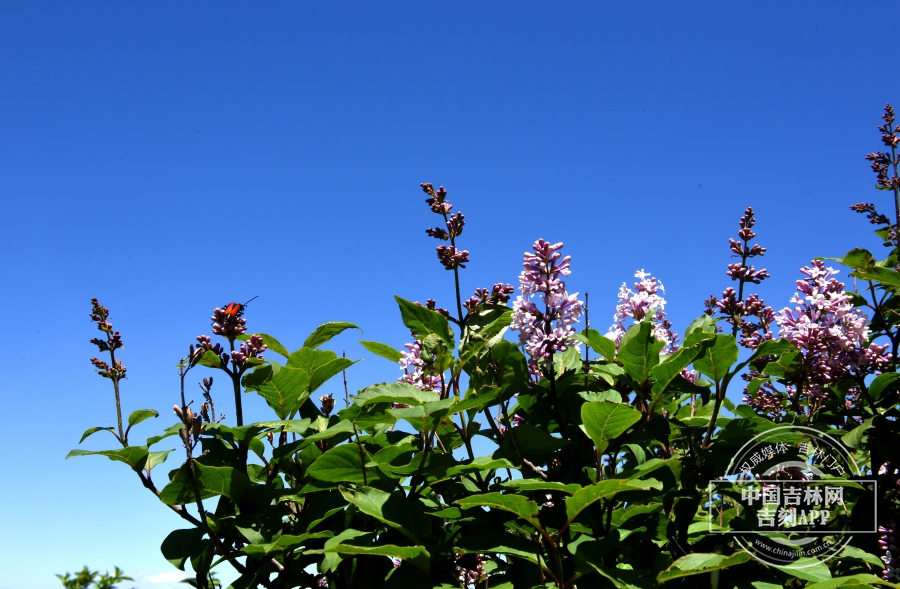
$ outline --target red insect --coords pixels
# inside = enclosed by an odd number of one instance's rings
[[[243,315],[246,305],[253,300],[258,297],[258,295],[248,300],[248,301],[243,304],[241,304],[234,302],[228,303],[227,305],[223,305],[223,314],[233,319],[239,318]]]

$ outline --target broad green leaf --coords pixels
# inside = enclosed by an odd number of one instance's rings
[[[412,547],[391,545],[373,546],[358,546],[338,544],[333,546],[325,548],[325,553],[335,553],[347,555],[364,555],[383,556],[393,558],[399,558],[404,561],[408,561],[426,572],[430,572],[430,554],[425,548],[420,546]]]
[[[285,346],[282,345],[277,339],[270,335],[262,333],[250,334],[245,333],[237,336],[236,339],[242,341],[248,341],[252,334],[262,338],[263,342],[267,347],[267,349],[280,355],[286,358],[289,358],[290,354]]]
[[[536,478],[529,479],[514,479],[503,483],[503,487],[511,488],[517,491],[524,492],[553,491],[558,491],[566,493],[570,495],[576,492],[582,488],[579,484],[575,483],[571,484],[565,484],[560,482],[546,481]]]
[[[516,446],[524,459],[540,464],[545,464],[547,455],[569,444],[569,441],[551,435],[542,429],[531,425],[526,422],[516,427],[507,429],[500,446],[492,456],[496,458],[505,458],[512,461],[518,461]],[[513,445],[513,435],[516,439]]]
[[[309,392],[312,393],[328,380],[357,361],[346,358],[338,357],[334,352],[326,350],[315,350],[304,347],[292,354],[285,368],[297,368],[306,374]]]
[[[393,382],[373,385],[368,387],[353,397],[353,403],[362,406],[378,403],[395,403],[416,406],[439,400],[437,394],[432,391],[423,391],[410,384],[401,382]]]
[[[352,422],[343,420],[335,423],[335,425],[315,434],[310,435],[304,438],[304,442],[311,442],[320,440],[331,439],[335,437],[340,437],[345,440],[355,434]]]
[[[309,383],[308,374],[299,368],[283,367],[268,380],[252,387],[267,403],[276,413],[279,418],[283,420],[295,413],[310,394],[308,387]],[[249,386],[246,381],[244,386]]]
[[[320,325],[305,341],[302,348],[314,349],[329,341],[334,337],[347,329],[358,329],[362,332],[361,328],[354,324],[346,322],[331,322]]]
[[[655,398],[659,397],[676,377],[702,353],[704,345],[715,338],[715,334],[696,331],[693,335],[697,335],[696,342],[691,345],[685,344],[677,351],[669,356],[651,371],[651,376],[655,381],[652,387],[652,393]]]
[[[602,453],[608,445],[609,441],[619,436],[641,419],[641,413],[636,411],[626,404],[605,401],[594,403],[584,403],[581,408],[582,428],[595,444],[598,450]]]
[[[152,451],[148,453],[148,458],[144,466],[143,470],[151,470],[157,466],[164,463],[170,453],[175,450],[167,450],[165,451]]]
[[[860,587],[867,587],[873,585],[892,587],[898,587],[899,585],[885,581],[881,578],[871,574],[857,574],[855,575],[838,577],[818,582],[814,582],[806,585],[806,589],[831,589],[836,587],[847,586],[856,589]],[[880,568],[884,566],[883,562],[876,558],[877,563],[873,562],[876,566]]]
[[[609,479],[583,488],[566,499],[566,512],[569,525],[585,508],[600,500],[611,497],[620,492],[627,491],[640,491],[652,489],[661,489],[661,483],[653,479],[643,480]]]
[[[869,251],[861,248],[854,248],[845,255],[841,261],[842,264],[851,268],[860,269],[875,266],[875,258]]]
[[[845,434],[841,437],[842,442],[851,449],[858,450],[862,449],[864,440],[867,436],[867,430],[873,427],[872,417]]]
[[[396,363],[403,357],[402,353],[389,345],[378,342],[370,341],[359,341],[360,344],[367,350],[378,356],[385,358]]]
[[[163,557],[181,571],[185,570],[184,565],[187,559],[198,553],[202,548],[201,541],[204,535],[204,530],[201,528],[194,528],[190,529],[181,529],[172,531],[165,539],[160,547]]]
[[[519,469],[506,459],[495,459],[489,456],[479,456],[473,460],[448,468],[446,472],[446,476],[455,476],[466,473],[489,470],[506,469],[516,470]]]
[[[683,556],[676,561],[667,569],[658,574],[657,580],[662,583],[675,579],[688,576],[707,573],[724,568],[741,564],[752,559],[749,553],[741,551],[729,556],[711,553],[696,553]]]
[[[346,482],[360,484],[364,484],[363,473],[363,465],[360,455],[359,447],[354,444],[343,444],[330,449],[313,462],[307,470],[306,474],[316,479],[327,482]],[[376,477],[377,469],[367,469],[368,483]],[[366,455],[366,463],[370,457]]]
[[[436,335],[452,350],[455,346],[455,341],[446,317],[437,312],[429,310],[425,307],[395,296],[397,302],[400,308],[402,320],[405,326],[411,330],[413,334],[421,338],[431,334]]]
[[[879,567],[883,566],[883,562],[879,557],[858,548],[848,545],[843,548],[840,554],[840,557],[845,558],[855,558]]]
[[[457,401],[455,397],[451,397],[446,399],[430,402],[417,406],[405,408],[393,408],[386,411],[387,414],[392,416],[397,420],[405,420],[421,432],[428,431],[447,416],[453,409]]]
[[[718,334],[715,338],[713,345],[705,349],[704,353],[693,361],[693,366],[702,374],[716,381],[721,381],[738,358],[738,346],[734,337],[727,334]]]
[[[240,533],[252,544],[270,544],[274,542],[281,536],[282,528],[282,516],[278,507],[274,505],[269,505],[257,511],[239,514],[235,519],[234,524]]]
[[[184,425],[179,421],[164,430],[163,434],[156,436],[152,436],[147,439],[147,446],[149,447],[168,437],[179,435],[179,431]]]
[[[798,578],[816,583],[831,580],[832,576],[830,571],[825,563],[813,557],[802,557],[790,565],[772,567]]]
[[[130,446],[121,449],[100,451],[89,451],[76,449],[69,452],[65,459],[77,456],[98,455],[102,455],[107,457],[112,460],[126,463],[134,470],[139,472],[144,469],[148,456],[148,446]]]
[[[869,386],[869,393],[874,403],[879,406],[882,402],[886,405],[894,406],[897,402],[896,395],[892,395],[900,386],[900,373],[894,372],[889,372],[877,376]]]
[[[152,409],[144,409],[140,410],[137,410],[131,413],[128,419],[129,428],[149,418],[154,417],[158,417],[158,412]]]
[[[638,384],[642,384],[649,378],[651,371],[659,362],[659,353],[664,344],[655,340],[652,335],[652,326],[650,322],[644,321],[631,327],[623,337],[619,345],[617,358],[627,372]]]
[[[889,287],[900,287],[900,273],[896,270],[875,266],[855,270],[849,275],[863,280],[871,280]]]
[[[246,545],[241,551],[246,554],[253,557],[258,558],[290,550],[299,546],[305,545],[309,540],[325,538],[331,538],[332,532],[321,532],[309,533],[298,535],[282,535],[275,541],[271,543],[257,544]]]
[[[115,432],[115,428],[111,427],[105,427],[100,426],[96,427],[93,427],[86,430],[79,441],[79,444],[83,442],[86,438],[99,431],[108,431],[114,434],[117,439],[119,438]]]
[[[503,554],[512,555],[537,563],[534,543],[524,538],[496,530],[482,530],[475,534],[467,534],[457,539],[454,547],[465,553],[484,554]]]
[[[477,494],[465,497],[456,501],[462,510],[469,509],[480,506],[507,511],[526,521],[535,527],[540,529],[541,527],[537,520],[538,505],[534,502],[521,495],[496,493]]]
[[[593,351],[602,356],[607,360],[611,362],[615,362],[616,350],[616,346],[613,340],[593,329],[588,329],[574,335],[574,338],[590,346]]]
[[[379,520],[400,532],[416,544],[421,544],[424,537],[430,533],[431,525],[424,513],[421,503],[408,499],[402,494],[398,492],[389,493],[370,487],[363,487],[356,490],[340,489],[344,498],[363,512]]]
[[[478,355],[480,351],[497,340],[512,320],[512,309],[504,306],[483,308],[466,319],[465,340],[461,341],[459,362],[463,365]]]
[[[691,321],[686,330],[683,345],[692,345],[698,341],[702,334],[716,334],[716,322],[710,315],[704,314]]]
[[[200,499],[204,499],[219,495],[227,497],[234,501],[240,500],[249,489],[251,484],[246,474],[231,467],[221,467],[205,466],[195,461],[194,466],[200,490]],[[184,464],[178,471],[172,481],[163,488],[160,494],[160,500],[167,505],[182,505],[195,503],[197,499],[190,471],[189,464]]]

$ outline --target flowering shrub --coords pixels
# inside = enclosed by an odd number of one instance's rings
[[[501,282],[463,298],[460,273],[474,258],[457,244],[466,223],[443,189],[423,184],[427,205],[443,222],[425,233],[442,242],[436,249],[439,266],[452,272],[455,299],[448,309],[395,297],[410,338],[403,352],[381,342],[360,342],[370,352],[395,364],[402,373],[397,381],[373,384],[351,394],[346,372],[355,362],[324,348],[335,335],[358,327],[346,322],[324,323],[293,352],[271,335],[250,330],[241,306],[233,304],[213,311],[213,336],[199,335],[179,364],[180,396],[174,400],[174,424],[137,446],[128,438],[133,427],[159,413],[145,408],[123,420],[120,386],[126,370],[115,354],[124,346],[104,307],[94,298],[91,318],[105,337],[92,340],[110,360],[91,360],[114,387],[118,427],[91,427],[82,438],[108,430],[121,447],[100,451],[73,450],[70,456],[98,454],[124,463],[183,524],[162,541],[162,554],[180,570],[190,566],[195,587],[210,587],[213,568],[232,567],[238,576],[232,587],[429,588],[728,587],[871,586],[897,580],[898,466],[900,462],[897,354],[900,337],[897,221],[900,217],[900,185],[892,109],[887,108],[881,132],[889,152],[870,154],[879,189],[893,193],[896,218],[892,221],[865,202],[851,208],[867,215],[889,252],[883,261],[862,248],[831,260],[847,267],[861,292],[848,291],[822,259],[802,269],[793,307],[777,313],[750,289],[770,276],[750,263],[767,251],[754,242],[756,218],[752,207],[741,217],[725,274],[731,283],[679,337],[666,317],[662,283],[642,270],[632,288],[620,288],[613,325],[606,335],[579,323],[588,306],[566,287],[573,278],[571,258],[562,255],[563,244],[538,239],[524,256],[517,299],[509,304],[514,288]],[[730,535],[758,512],[729,502],[712,517],[708,484],[724,477],[729,460],[751,438],[786,423],[836,435],[862,468],[861,478],[877,478],[878,533],[859,535],[827,563],[769,566],[740,551]],[[195,369],[221,374],[234,396],[234,416],[217,413],[212,376],[203,376],[196,402],[184,385]],[[847,515],[835,521],[851,531],[873,506],[860,499],[852,472],[829,475],[844,484]],[[255,392],[275,413],[271,421],[243,424],[242,393]],[[157,469],[174,450],[154,449],[171,438],[180,445],[178,467],[165,474]],[[344,405],[315,391],[338,376],[345,387]],[[743,379],[745,404],[736,406],[726,396],[736,376]],[[807,480],[800,466],[775,470],[776,480]],[[807,461],[798,444],[790,440],[774,450]]]

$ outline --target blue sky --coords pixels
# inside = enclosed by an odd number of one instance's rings
[[[272,333],[293,350],[318,324],[339,319],[359,324],[366,338],[400,347],[408,340],[392,295],[452,306],[452,275],[440,267],[424,229],[435,224],[418,183],[443,184],[468,222],[460,244],[471,252],[472,263],[463,273],[463,291],[517,279],[523,253],[537,237],[564,242],[573,260],[568,290],[591,293],[591,324],[605,330],[614,312],[616,290],[642,268],[666,284],[669,316],[679,332],[702,310],[702,299],[727,287],[728,241],[745,206],[756,207],[758,236],[772,278],[758,290],[776,309],[787,305],[800,267],[816,256],[837,256],[856,246],[878,247],[864,219],[847,208],[855,202],[874,201],[891,210],[862,156],[880,147],[875,126],[885,101],[900,102],[900,84],[890,67],[900,6],[889,4],[787,3],[434,3],[19,3],[0,3],[0,195],[4,212],[2,289],[14,366],[5,379],[1,502],[6,508],[0,543],[0,589],[58,587],[53,572],[118,566],[141,577],[140,587],[161,587],[172,570],[157,550],[166,533],[178,525],[123,465],[98,458],[62,461],[87,427],[114,423],[113,393],[91,368],[89,298],[98,296],[125,337],[124,407],[161,409],[163,418],[139,427],[137,436],[150,435],[173,421],[167,409],[177,400],[176,363],[196,335],[207,333],[213,307],[259,295],[247,310],[250,329]],[[365,352],[348,331],[332,347],[362,361],[349,371],[351,389],[398,377],[398,368]],[[246,399],[245,410],[251,419],[268,417],[262,400]],[[112,447],[112,439],[91,438],[85,448]]]

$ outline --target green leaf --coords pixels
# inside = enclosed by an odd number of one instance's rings
[[[513,461],[517,461],[516,445],[512,443],[512,437],[515,436],[516,443],[523,458],[541,464],[545,464],[547,455],[569,444],[567,440],[552,436],[542,429],[532,426],[526,422],[514,428],[509,428],[504,436],[499,449],[493,453],[493,458],[505,458]]]
[[[619,436],[641,419],[641,413],[636,411],[626,404],[605,401],[594,403],[584,403],[581,408],[582,428],[595,444],[599,452],[603,452],[608,445],[609,441]]]
[[[736,340],[733,336],[726,334],[718,334],[715,338],[713,345],[707,348],[702,355],[693,361],[693,366],[702,374],[718,382],[724,378],[728,371],[738,358],[738,348]]]
[[[364,555],[383,556],[393,558],[400,558],[401,560],[410,562],[427,573],[430,571],[430,553],[424,548],[419,546],[413,547],[391,545],[373,546],[358,546],[338,544],[324,549],[324,553],[335,553],[347,555]]]
[[[879,567],[883,567],[883,563],[879,557],[858,548],[848,545],[843,548],[840,554],[840,557],[845,558],[855,558]]]
[[[144,470],[151,470],[157,466],[164,463],[170,453],[175,450],[167,450],[165,451],[153,451],[148,453],[148,458],[144,466]]]
[[[270,335],[263,333],[257,333],[257,335],[263,338],[263,342],[267,347],[270,350],[286,358],[289,358],[290,354],[286,347],[281,344],[277,339]]]
[[[895,393],[900,386],[900,373],[893,372],[878,375],[869,386],[869,393],[874,403],[878,405],[884,402],[889,405],[896,405],[896,396],[892,399],[888,398],[891,393]]]
[[[570,495],[578,491],[582,488],[578,483],[566,484],[560,482],[548,481],[543,481],[542,479],[532,478],[530,479],[514,479],[503,483],[503,487],[511,488],[517,491],[522,492],[553,491],[558,491],[566,493]]]
[[[870,418],[849,432],[845,433],[841,438],[842,442],[851,449],[860,450],[863,448],[863,441],[868,437],[867,430],[873,427],[873,418]]]
[[[854,248],[845,255],[841,261],[842,264],[851,268],[857,269],[868,268],[875,265],[875,258],[869,251],[861,248]]]
[[[204,530],[201,528],[194,528],[190,529],[181,529],[172,531],[165,539],[162,543],[161,550],[163,557],[181,571],[185,571],[184,565],[187,560],[199,552],[202,548],[201,541],[204,535]]]
[[[114,435],[118,440],[118,436],[115,432],[115,428],[111,427],[103,427],[99,426],[97,427],[93,427],[86,430],[79,441],[79,444],[83,442],[86,438],[99,431],[108,431]]]
[[[102,455],[107,457],[112,460],[126,463],[134,470],[138,472],[143,470],[146,464],[148,457],[148,446],[130,446],[121,449],[100,451],[89,451],[76,449],[69,452],[65,459],[77,456],[98,455]]]
[[[659,363],[659,353],[664,344],[655,340],[652,335],[652,326],[650,322],[644,321],[628,329],[620,342],[617,358],[630,376],[639,384],[643,384],[651,374],[651,370]]]
[[[252,544],[270,544],[274,542],[281,536],[282,528],[282,516],[278,507],[274,505],[269,505],[255,512],[241,513],[235,518],[234,525],[243,536]]]
[[[358,329],[362,332],[361,328],[354,324],[346,322],[331,322],[320,325],[305,341],[302,348],[314,349],[329,341],[334,337],[347,329]]]
[[[423,391],[410,384],[401,382],[391,382],[371,385],[353,397],[353,403],[362,406],[378,403],[396,403],[417,406],[438,400],[438,396],[433,391]]]
[[[453,409],[458,400],[453,397],[426,403],[422,405],[405,408],[397,408],[387,409],[386,413],[397,420],[405,420],[421,432],[427,431],[433,428],[436,424],[444,419]]]
[[[742,551],[729,556],[711,553],[696,553],[683,556],[676,561],[667,569],[659,573],[657,580],[662,583],[679,578],[693,575],[702,574],[732,566],[738,565],[751,560],[750,554]]]
[[[832,579],[832,575],[826,564],[818,559],[810,557],[802,557],[790,565],[772,567],[798,578],[816,583]]]
[[[403,357],[402,353],[389,345],[383,343],[371,341],[359,341],[360,344],[367,350],[378,356],[385,358],[396,363]]]
[[[871,280],[886,286],[895,287],[900,287],[900,272],[891,269],[874,266],[865,268],[857,269],[850,273],[851,276],[864,280]]]
[[[363,487],[356,490],[348,490],[341,487],[341,493],[346,500],[357,507],[364,513],[377,519],[400,532],[416,544],[421,544],[424,537],[428,535],[431,529],[431,525],[424,513],[421,503],[408,499],[402,494],[398,492],[389,493],[370,487]]]
[[[343,482],[364,484],[362,465],[359,448],[355,445],[343,444],[330,449],[313,462],[307,470],[307,475],[324,482]],[[377,469],[367,469],[367,475],[370,479],[375,478]]]
[[[654,479],[642,480],[608,479],[583,488],[566,499],[567,525],[571,523],[583,510],[599,500],[611,497],[620,492],[627,491],[640,491],[661,488],[661,484]]]
[[[669,356],[651,371],[651,376],[655,381],[652,387],[653,398],[658,398],[677,376],[704,351],[704,346],[715,338],[715,334],[697,331],[692,334],[692,343],[683,345],[679,350]]]
[[[431,334],[436,335],[452,350],[456,345],[447,318],[440,314],[425,307],[395,296],[397,302],[400,308],[402,320],[405,326],[411,330],[413,334],[421,338]]]
[[[830,589],[843,586],[851,586],[855,589],[872,585],[878,585],[890,587],[898,587],[898,585],[886,581],[872,574],[855,574],[857,575],[844,576],[823,581],[811,583],[806,585],[806,589]],[[877,563],[873,562],[876,566],[880,568],[884,566],[883,562],[876,558]]]
[[[253,544],[245,546],[241,551],[250,556],[260,559],[271,554],[284,552],[306,544],[310,540],[324,538],[331,538],[332,532],[321,532],[309,533],[298,535],[282,535],[275,541],[271,543]]]
[[[245,380],[244,385],[256,391],[276,413],[279,418],[283,420],[295,413],[310,394],[308,388],[309,382],[307,374],[299,368],[283,367],[268,380],[252,386]],[[258,370],[249,374],[257,374]]]
[[[593,329],[588,329],[574,335],[574,338],[590,346],[593,351],[602,356],[607,360],[611,362],[615,362],[616,350],[615,342],[611,339]]]
[[[526,521],[538,529],[542,529],[537,520],[538,505],[534,502],[521,495],[496,493],[489,493],[472,495],[455,501],[463,510],[481,506],[507,511]]]
[[[128,419],[129,428],[149,418],[154,417],[158,417],[158,412],[152,409],[144,409],[140,410],[137,410],[131,413]]]
[[[683,345],[691,345],[701,337],[701,334],[716,334],[716,329],[715,320],[707,314],[703,314],[692,321],[686,330]]]
[[[231,467],[221,467],[205,466],[194,460],[194,465],[200,490],[200,499],[205,499],[218,495],[224,496],[234,501],[240,500],[249,489],[251,484],[246,474]],[[195,503],[197,499],[194,490],[189,464],[183,464],[174,477],[162,490],[160,494],[160,500],[167,505],[182,505]]]
[[[306,373],[309,390],[309,394],[313,392],[328,380],[356,362],[346,358],[338,357],[334,352],[325,350],[315,350],[304,347],[292,354],[285,368],[296,368]]]
[[[512,321],[512,309],[505,306],[483,307],[474,314],[467,317],[466,322],[465,339],[461,340],[459,362],[464,364],[478,355],[484,347],[496,343],[506,328]]]

